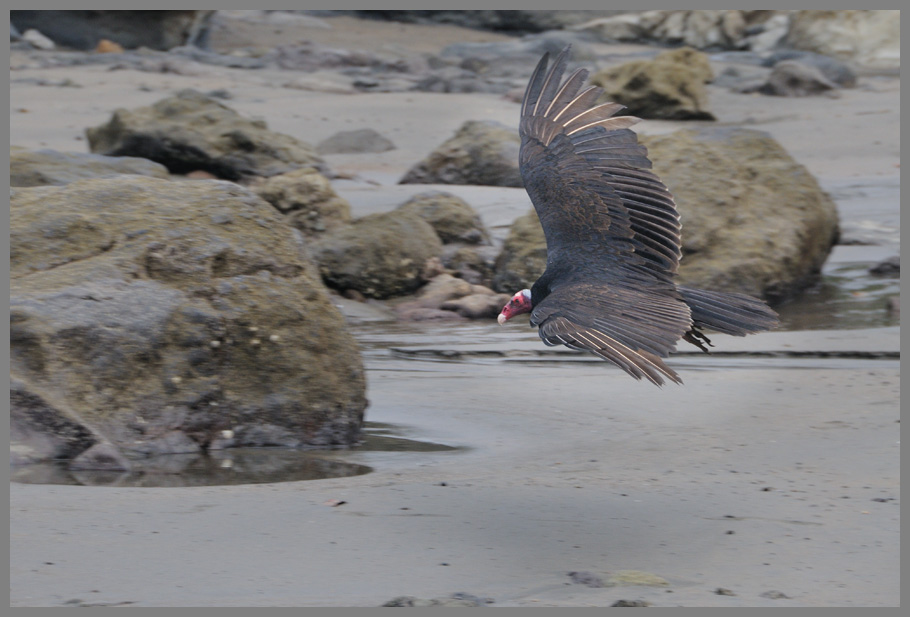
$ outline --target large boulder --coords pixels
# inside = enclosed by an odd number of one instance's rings
[[[411,168],[400,180],[400,184],[456,184],[519,187],[523,186],[518,166],[518,154],[520,139],[516,130],[493,121],[467,121],[454,136],[442,144],[425,159]]]
[[[624,113],[644,118],[675,120],[715,120],[714,116],[708,109],[708,94],[704,84],[713,80],[713,73],[706,54],[688,47],[660,53],[652,60],[635,60],[598,72],[591,77],[591,83],[604,88],[603,100],[615,101],[628,107]]]
[[[348,223],[351,219],[349,203],[335,192],[328,178],[314,168],[303,168],[267,178],[250,186],[256,193],[288,216],[289,222],[307,236],[313,236]]]
[[[214,11],[164,10],[10,10],[10,22],[22,32],[35,28],[59,45],[84,50],[92,50],[103,40],[112,41],[126,48],[144,47],[157,50],[167,50],[181,45],[204,44]]]
[[[438,258],[442,251],[442,243],[431,225],[414,213],[397,210],[391,212],[368,215],[355,220],[351,224],[327,232],[310,246],[311,253],[318,264],[323,278],[329,286],[344,291],[352,290],[369,297],[381,299],[412,293],[426,282],[424,274],[428,262]]]
[[[162,178],[169,178],[169,173],[164,166],[147,159],[132,157],[114,157],[85,153],[63,152],[48,149],[32,150],[16,147],[10,147],[10,186],[21,187],[52,185],[64,185],[79,179],[111,177],[124,174],[131,174]]]
[[[643,138],[656,172],[674,195],[682,220],[683,257],[678,282],[691,286],[746,293],[775,302],[784,301],[816,281],[821,268],[838,236],[838,219],[834,203],[803,166],[795,162],[771,136],[763,132],[738,128],[703,128],[678,131],[668,135]],[[530,212],[515,221],[497,263],[494,289],[511,293],[531,285],[546,267],[546,243],[535,212]]]
[[[477,211],[466,202],[457,196],[444,191],[429,191],[415,195],[398,207],[399,210],[416,214],[431,224],[443,243],[490,244],[489,235],[483,224]]]
[[[674,195],[683,223],[682,246],[684,256],[680,270],[680,282],[697,287],[743,292],[777,302],[793,297],[801,290],[817,281],[820,270],[839,234],[838,218],[835,204],[805,167],[798,163],[767,133],[751,129],[711,127],[678,131],[672,134],[644,139],[656,172]]]
[[[784,42],[789,47],[832,56],[870,70],[900,70],[900,10],[803,10],[794,12],[788,33]]]
[[[147,107],[115,110],[110,122],[85,130],[91,151],[112,156],[136,156],[156,161],[166,166],[171,172],[180,174],[201,170],[227,180],[238,180],[254,176],[271,176],[305,167],[314,167],[322,171],[326,169],[324,162],[311,146],[290,136],[268,130],[265,121],[247,119],[223,103],[192,89],[187,89]]]
[[[111,179],[81,180],[62,187],[13,189],[11,199],[11,423],[19,436],[34,437],[18,447],[19,460],[76,456],[99,445],[85,466],[155,454],[244,445],[324,446],[353,444],[358,437],[366,404],[363,368],[358,349],[308,257],[302,235],[285,223],[281,213],[245,188],[222,181],[176,182],[133,176]]]

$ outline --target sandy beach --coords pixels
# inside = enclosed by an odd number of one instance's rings
[[[390,424],[400,436],[455,447],[441,452],[343,451],[330,456],[374,469],[366,475],[299,482],[176,488],[10,484],[11,606],[379,606],[395,597],[444,598],[460,593],[492,600],[492,606],[609,606],[622,599],[657,606],[896,606],[900,605],[899,325],[855,330],[832,328],[785,330],[742,339],[716,336],[714,355],[685,354],[669,359],[686,384],[656,388],[592,358],[547,349],[526,325],[480,322],[451,325],[389,323],[380,308],[338,300],[363,348],[367,372],[370,423]],[[100,64],[38,69],[14,49],[11,76],[11,145],[86,152],[85,128],[106,122],[115,108],[147,105],[184,88],[230,91],[229,105],[245,115],[264,118],[272,129],[315,144],[338,131],[374,127],[398,146],[382,154],[326,155],[331,170],[347,177],[332,182],[357,216],[392,209],[413,194],[435,187],[457,194],[477,209],[497,242],[531,205],[523,189],[464,186],[396,185],[399,177],[468,120],[492,119],[517,128],[518,104],[495,94],[374,93],[344,94],[286,88],[287,72],[213,67],[194,75],[115,70]],[[711,105],[719,124],[748,126],[770,132],[835,198],[844,232],[873,234],[877,244],[835,247],[829,265],[870,264],[899,253],[900,82],[897,76],[867,75],[837,97],[782,98],[734,93],[711,86]],[[339,47],[379,51],[393,45],[429,53],[455,42],[508,40],[505,34],[327,17],[328,28],[301,24],[277,34],[253,25],[213,39],[213,46],[268,45],[305,38]],[[635,129],[652,135],[676,130],[683,122],[645,121]],[[641,53],[643,46],[601,45],[612,54]],[[42,86],[68,80],[80,87]]]

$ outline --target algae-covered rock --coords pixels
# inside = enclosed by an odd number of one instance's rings
[[[246,188],[222,181],[176,182],[125,175],[116,179],[81,180],[62,187],[13,189],[11,201],[11,373],[17,385],[11,391],[12,423],[20,435],[36,437],[26,443],[24,459],[60,456],[74,457],[97,443],[109,442],[128,457],[204,448],[218,439],[224,445],[245,445],[242,427],[265,425],[277,427],[285,445],[311,446],[348,445],[357,439],[366,403],[362,362],[357,347],[307,255],[301,234],[286,224],[281,214]],[[40,435],[51,435],[56,444],[34,447]],[[111,460],[111,452],[103,452],[92,461]],[[58,427],[66,427],[67,439],[57,439]]]
[[[264,120],[245,118],[223,103],[192,89],[186,89],[146,107],[116,110],[107,123],[85,130],[92,152],[113,156],[136,156],[159,162],[172,172],[180,174],[200,170],[209,172],[219,178],[234,180],[255,176],[271,176],[303,167],[314,167],[323,171],[326,165],[311,146],[293,137],[269,130]]]

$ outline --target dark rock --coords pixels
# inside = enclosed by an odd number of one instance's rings
[[[691,48],[682,48],[661,53],[652,60],[635,60],[597,73],[591,77],[591,83],[602,87],[605,91],[601,99],[621,103],[628,108],[622,112],[643,118],[675,120],[715,120],[714,116],[708,109],[708,95],[704,84],[713,79],[713,73],[706,55]]]
[[[204,45],[212,16],[216,11],[136,10],[10,10],[10,21],[22,32],[35,28],[59,45],[76,49],[93,50],[103,38],[127,48],[145,47],[157,50],[167,50],[177,46],[187,44]]]
[[[268,130],[265,121],[246,119],[226,105],[194,90],[182,90],[177,95],[163,99],[148,107],[116,110],[108,123],[85,130],[92,152],[115,156],[136,156],[162,163],[173,173],[185,173],[197,170],[207,171],[220,178],[235,180],[251,176],[271,176],[305,167],[313,167],[325,171],[325,164],[311,146],[292,137]]]
[[[517,131],[493,121],[468,121],[448,140],[441,145],[425,159],[410,169],[400,181],[401,184],[462,184],[519,187],[523,185],[518,168],[518,150],[520,143]]]
[[[499,253],[499,249],[491,245],[466,245],[458,243],[445,245],[440,259],[444,267],[469,283],[491,286],[497,257]]]
[[[607,586],[600,576],[588,571],[577,571],[575,572],[569,572],[568,575],[573,584],[579,584],[594,588],[601,588]]]
[[[349,223],[351,219],[350,206],[346,200],[337,195],[328,179],[314,168],[302,168],[297,170],[273,176],[252,185],[251,188],[261,197],[270,203],[283,213],[287,214],[290,224],[308,236],[313,236]]]
[[[285,223],[280,213],[247,189],[222,181],[176,182],[132,176],[110,179],[82,180],[60,187],[13,189],[11,197],[11,388],[12,424],[49,437],[43,448],[50,456],[73,458],[96,443],[109,442],[127,457],[198,450],[238,426],[279,426],[304,445],[350,444],[357,440],[366,404],[362,364],[357,347],[307,255],[301,234]],[[239,430],[235,445],[242,446],[244,432]]]
[[[450,24],[468,28],[510,32],[539,32],[561,28],[581,23],[593,18],[626,12],[618,10],[577,11],[565,10],[378,10],[361,10],[355,12],[365,17],[410,23],[437,23]]]
[[[106,156],[97,154],[62,152],[48,149],[40,150],[30,150],[19,148],[10,148],[10,186],[19,187],[50,185],[63,185],[76,180],[88,178],[102,178],[125,174],[134,174],[160,178],[170,177],[164,166],[144,158]]]
[[[427,261],[440,255],[443,246],[431,225],[416,215],[400,211],[365,216],[348,225],[326,232],[311,247],[311,253],[319,265],[323,278],[329,286],[341,290],[354,289],[366,296],[381,299],[413,292],[425,282],[422,275]]]
[[[316,151],[321,154],[377,153],[383,152],[395,149],[395,145],[388,139],[370,127],[358,130],[338,132],[316,145]]]
[[[115,445],[105,442],[97,443],[81,453],[76,458],[72,460],[67,467],[71,470],[113,471],[128,471],[131,467],[130,462],[123,455]]]
[[[900,273],[900,256],[892,256],[869,268],[869,272],[875,275],[882,276],[899,277]]]
[[[432,225],[443,243],[490,244],[489,236],[476,210],[459,197],[450,193],[439,191],[430,191],[417,194],[399,206],[398,210],[418,215]]]
[[[792,60],[784,60],[775,64],[765,83],[761,84],[756,87],[741,89],[745,92],[755,91],[768,95],[788,97],[798,97],[822,94],[836,94],[837,84],[828,79],[818,68]]]
[[[796,50],[781,50],[773,53],[762,61],[763,66],[772,67],[785,60],[793,61],[813,67],[819,70],[826,78],[840,87],[847,88],[855,87],[857,78],[855,72],[845,63],[835,58],[828,56],[811,52]]]
[[[399,596],[383,604],[382,607],[426,607],[430,606],[455,607],[476,607],[485,605],[494,602],[489,598],[483,598],[460,592],[447,597],[441,598],[424,599],[413,596]]]
[[[622,599],[618,600],[611,605],[613,607],[647,607],[652,605],[648,602],[643,600],[626,600]]]

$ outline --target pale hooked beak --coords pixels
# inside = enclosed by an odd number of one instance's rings
[[[503,325],[507,320],[506,316],[504,314],[500,313],[497,318],[497,323],[498,321],[499,325]]]

